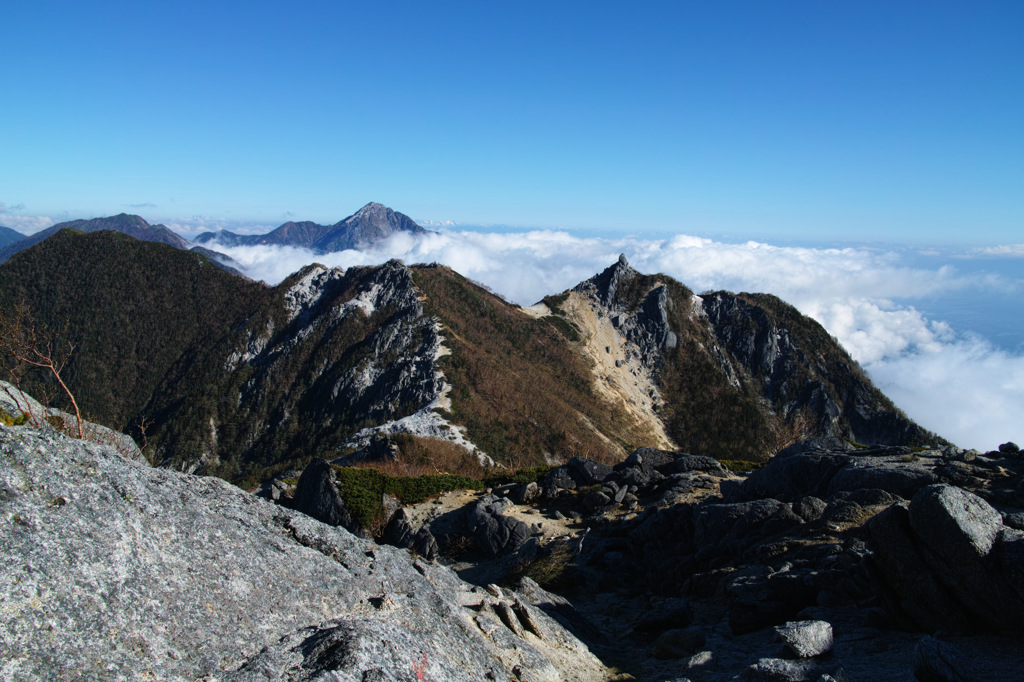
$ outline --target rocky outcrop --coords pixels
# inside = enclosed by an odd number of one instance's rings
[[[738,476],[708,468],[699,457],[644,448],[582,490],[573,474],[588,470],[579,463],[554,469],[543,483],[557,486],[554,495],[545,486],[541,508],[549,518],[578,518],[576,540],[553,540],[541,546],[538,556],[551,558],[564,546],[572,549],[558,589],[581,616],[604,624],[604,640],[589,633],[591,646],[604,655],[601,642],[610,640],[635,653],[619,664],[642,680],[669,680],[682,674],[696,682],[734,680],[903,679],[1010,679],[1019,676],[1019,645],[1024,613],[1024,533],[1018,528],[1024,482],[1024,462],[1012,445],[985,454],[948,447],[930,450],[889,447],[857,448],[833,438],[797,444],[751,475]],[[635,502],[589,507],[591,493],[606,494],[625,479],[647,481],[630,494]],[[700,475],[710,487],[678,494],[665,504],[657,492],[681,475]],[[691,466],[706,470],[687,474]]]
[[[410,269],[396,260],[374,268],[329,269],[321,265],[309,266],[279,285],[273,303],[260,310],[209,354],[222,357],[215,363],[200,363],[186,368],[183,386],[218,385],[225,398],[215,403],[197,395],[195,402],[182,405],[180,396],[166,395],[156,401],[155,413],[170,410],[182,423],[163,422],[150,435],[160,461],[188,471],[210,472],[228,463],[269,464],[294,458],[297,452],[335,452],[364,448],[396,431],[453,441],[471,450],[476,448],[440,412],[446,405],[447,383],[437,361],[445,352],[439,322],[424,312]]]
[[[129,461],[110,448],[24,427],[0,427],[0,562],[0,677],[7,679],[201,679],[262,680],[307,679],[594,680],[608,677],[602,664],[556,622],[509,591],[496,596],[461,582],[449,569],[415,560],[406,552],[374,545],[301,514],[269,503],[217,479],[190,476]]]
[[[573,291],[592,299],[601,306],[613,325],[630,344],[630,353],[639,359],[642,366],[656,371],[663,364],[663,350],[677,346],[677,335],[669,325],[669,312],[676,306],[664,284],[657,284],[645,291],[636,290],[638,274],[629,264],[624,255],[620,255],[617,262],[592,278],[577,285]]]
[[[1000,631],[1024,631],[1024,586],[1020,561],[1024,556],[1024,533],[1004,526],[999,512],[977,495],[953,486],[943,484],[924,487],[915,494],[909,504],[893,506],[873,519],[869,525],[875,549],[874,561],[881,576],[881,594],[892,611],[903,621],[923,630],[974,631],[978,629]]]
[[[713,292],[698,296],[667,276],[638,274],[622,256],[617,263],[567,292],[568,301],[555,307],[580,328],[595,327],[590,337],[602,339],[603,348],[591,353],[598,367],[597,391],[613,386],[633,405],[638,418],[670,418],[655,431],[675,446],[700,453],[739,458],[735,452],[722,452],[727,445],[766,457],[795,438],[836,435],[860,442],[899,445],[933,444],[939,440],[906,418],[870,382],[844,350],[821,326],[771,295]],[[743,423],[726,425],[706,415],[729,409],[744,414]],[[712,443],[694,432],[713,431],[720,452],[711,452]],[[629,392],[629,387],[649,385],[648,400]],[[602,331],[601,320],[609,320],[616,337],[610,341]],[[711,396],[718,396],[717,405],[701,409],[689,406],[711,401]],[[615,355],[615,370],[601,364]],[[597,324],[585,314],[590,309],[596,314]]]
[[[335,469],[324,460],[315,460],[301,473],[292,500],[292,507],[298,511],[329,525],[342,527],[351,532],[367,537],[369,533],[355,522],[338,490]]]
[[[858,449],[844,449],[837,450],[814,449],[798,451],[783,450],[766,466],[752,473],[732,496],[737,499],[750,500],[768,497],[794,502],[806,495],[824,499],[839,493],[867,489],[877,489],[908,499],[921,487],[938,482],[943,471],[941,459],[936,451],[923,455],[905,447]]]

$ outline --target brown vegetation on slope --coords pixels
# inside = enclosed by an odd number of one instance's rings
[[[452,422],[465,426],[469,439],[497,460],[519,467],[542,463],[547,458],[566,459],[579,456],[605,462],[616,462],[635,447],[646,445],[649,437],[626,414],[594,394],[591,370],[560,328],[542,319],[532,318],[443,265],[413,268],[416,285],[425,293],[424,309],[442,320],[450,355],[441,358],[441,365],[453,388],[450,394]]]

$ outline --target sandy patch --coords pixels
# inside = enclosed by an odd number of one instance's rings
[[[622,406],[652,438],[654,447],[675,450],[675,446],[665,431],[664,425],[655,412],[661,401],[652,373],[636,356],[633,344],[620,334],[607,315],[599,315],[596,304],[588,298],[571,291],[568,299],[560,307],[581,331],[583,351],[593,362],[596,389],[603,397]]]
[[[418,504],[405,507],[413,528],[417,529],[434,521],[440,517],[450,514],[454,524],[455,511],[462,509],[475,502],[484,495],[485,491],[475,491],[460,490],[444,493],[437,497]],[[536,505],[513,505],[505,511],[504,515],[520,520],[532,528],[543,545],[554,539],[577,535],[583,531],[578,522],[568,518],[556,519],[551,515],[543,513]],[[443,532],[443,528],[437,529]]]
[[[541,302],[529,307],[522,307],[520,310],[525,314],[533,318],[537,319],[551,315],[551,311],[546,304]]]

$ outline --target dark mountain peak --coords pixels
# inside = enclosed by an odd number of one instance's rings
[[[394,211],[390,208],[380,203],[370,202],[354,214],[336,224],[336,226],[357,226],[363,230],[374,229],[390,232],[401,231],[421,232],[425,230],[407,216]]]
[[[379,203],[372,202],[367,204],[354,214],[332,226],[312,244],[314,250],[323,253],[356,248],[385,239],[396,233],[425,234],[427,231],[410,218]]]
[[[304,247],[309,248],[332,228],[310,221],[288,221],[272,231],[264,235],[252,235],[245,238],[249,244],[273,244]]]
[[[410,218],[379,203],[370,202],[350,216],[332,225],[322,225],[312,221],[288,221],[267,234],[249,235],[240,235],[224,231],[204,233],[196,237],[196,243],[217,242],[228,246],[243,245],[283,245],[307,248],[321,254],[366,246],[400,232],[423,234],[427,231]]]
[[[298,228],[303,229],[310,229],[324,227],[313,221],[288,221],[275,229],[275,231],[282,230],[290,230]]]

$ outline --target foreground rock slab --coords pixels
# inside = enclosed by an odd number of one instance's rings
[[[445,567],[413,560],[408,552],[376,545],[292,511],[275,506],[218,479],[188,476],[130,461],[109,448],[23,427],[0,428],[0,648],[0,679],[212,679],[601,680],[609,673],[587,648],[548,616],[509,593],[497,597],[464,583]],[[497,614],[507,611],[526,627],[513,628]]]

